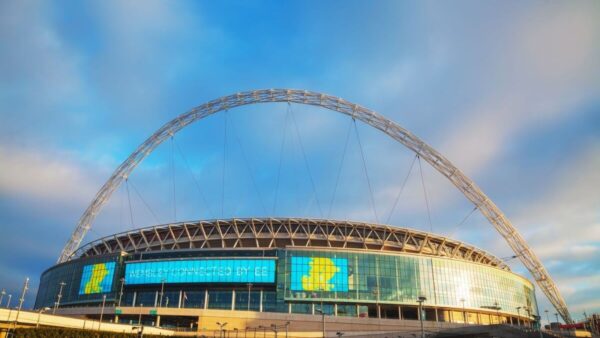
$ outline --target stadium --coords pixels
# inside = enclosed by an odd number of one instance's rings
[[[572,321],[563,299],[545,268],[504,214],[473,182],[439,153],[407,130],[371,110],[333,96],[300,90],[271,89],[239,93],[211,101],[173,119],[153,134],[120,165],[101,189],[83,215],[55,265],[42,273],[35,309],[53,308],[57,314],[133,325],[161,327],[213,336],[226,330],[230,335],[273,334],[284,331],[294,336],[327,336],[361,334],[368,336],[393,332],[431,331],[473,324],[484,325],[501,323],[524,327],[540,325],[534,283],[511,271],[504,261],[481,249],[437,234],[394,226],[342,220],[300,218],[258,218],[202,220],[150,226],[112,235],[81,245],[96,216],[112,194],[141,161],[160,144],[191,123],[218,112],[249,104],[283,102],[316,106],[342,113],[382,131],[415,153],[448,179],[482,214],[510,246],[565,321]]]
[[[173,224],[140,229],[97,240],[82,247],[77,253],[77,258],[50,268],[42,276],[36,307],[53,307],[62,282],[67,281],[62,291],[61,312],[98,318],[103,301],[106,307],[119,309],[105,314],[105,319],[135,324],[142,312],[142,324],[169,327],[199,328],[200,332],[220,329],[216,322],[228,322],[229,329],[239,329],[289,325],[289,331],[321,331],[321,308],[327,315],[341,320],[325,320],[326,331],[347,331],[350,322],[361,331],[386,331],[400,325],[401,320],[418,320],[418,298],[423,297],[423,320],[428,322],[485,324],[502,323],[530,325],[537,311],[533,285],[524,278],[511,272],[501,260],[478,248],[432,234],[408,229],[363,223],[308,219],[233,219]],[[318,317],[312,321],[305,315]]]

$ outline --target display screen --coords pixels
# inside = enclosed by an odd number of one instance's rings
[[[312,257],[291,257],[291,290],[298,291],[337,291],[344,292],[348,291],[348,260],[344,258]]]
[[[172,283],[274,283],[275,279],[275,260],[271,259],[205,259],[203,260],[181,260],[127,263],[125,271],[125,284],[147,284]]]
[[[115,262],[109,262],[107,263],[101,263],[84,266],[80,286],[79,294],[82,295],[111,292],[115,267]]]

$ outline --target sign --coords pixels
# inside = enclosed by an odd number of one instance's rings
[[[157,314],[157,310],[155,309],[151,309],[149,312],[150,315],[156,316]]]
[[[84,295],[102,293],[110,292],[112,287],[115,267],[115,262],[109,262],[107,263],[101,263],[84,266],[80,284],[79,295]]]
[[[143,262],[127,263],[125,270],[125,284],[150,284],[171,283],[275,283],[275,259],[204,259],[202,260],[177,260],[150,262]]]
[[[122,309],[120,308],[116,308],[115,311],[115,315],[121,315],[122,313]]]
[[[332,291],[347,292],[349,288],[348,285],[348,260],[344,258],[312,257],[291,257],[291,290],[296,291]]]

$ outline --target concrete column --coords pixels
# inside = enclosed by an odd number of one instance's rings
[[[160,327],[161,316],[159,315],[157,315],[156,320],[156,325],[154,326],[159,327]]]
[[[183,296],[183,294],[182,290],[180,290],[179,295],[178,308],[181,308]]]
[[[401,321],[402,319],[402,310],[401,306],[398,306],[399,318]]]
[[[232,296],[231,309],[232,311],[235,310],[235,303],[236,293],[234,288],[232,291]],[[250,298],[250,295],[249,296]]]
[[[205,291],[205,296],[204,307],[202,308],[207,309],[208,307],[208,303],[209,299],[208,298],[209,296],[207,288]]]
[[[134,307],[138,304],[136,304],[137,296],[137,291],[134,291],[133,296],[132,305],[130,306]]]

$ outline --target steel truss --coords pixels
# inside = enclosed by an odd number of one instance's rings
[[[476,184],[442,155],[413,134],[396,123],[371,110],[337,97],[315,92],[287,89],[265,89],[238,93],[213,100],[197,107],[177,117],[164,125],[136,149],[114,172],[97,194],[80,219],[76,228],[61,253],[58,262],[64,262],[70,259],[81,243],[97,214],[122,182],[144,158],[150,154],[158,145],[191,123],[218,112],[240,106],[259,103],[278,102],[296,103],[317,106],[342,113],[382,131],[414,152],[454,184],[479,210],[498,231],[532,275],[539,286],[564,320],[568,323],[573,322],[566,305],[557,287],[541,262],[505,215],[501,211],[481,190]]]
[[[429,233],[410,229],[358,222],[316,219],[268,218],[254,218],[250,219],[238,219],[186,222],[141,228],[101,238],[83,246],[76,251],[75,257],[89,257],[122,252],[131,253],[154,251],[200,249],[250,249],[257,248],[268,249],[292,247],[313,247],[353,249],[388,252],[400,252],[434,256],[456,259],[492,266],[505,270],[511,269],[501,260],[483,250],[461,242]]]

